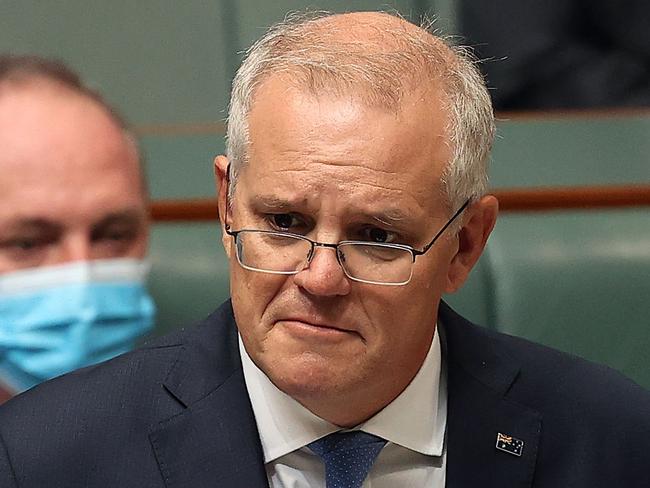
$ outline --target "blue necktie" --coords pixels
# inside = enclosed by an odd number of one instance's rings
[[[334,433],[309,444],[309,448],[323,459],[325,465],[326,479],[326,488],[360,488],[377,456],[386,443],[385,439],[360,431]]]

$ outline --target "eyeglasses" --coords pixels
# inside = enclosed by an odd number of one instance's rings
[[[296,275],[311,263],[317,247],[327,248],[335,250],[338,262],[349,279],[363,283],[394,286],[405,285],[411,280],[415,260],[417,256],[425,254],[445,231],[466,208],[470,202],[469,198],[421,251],[405,244],[381,243],[350,240],[342,241],[336,244],[318,242],[301,235],[288,232],[248,229],[233,231],[226,224],[226,233],[234,238],[238,263],[245,269],[258,272],[282,275]]]

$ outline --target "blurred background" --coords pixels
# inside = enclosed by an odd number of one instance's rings
[[[476,0],[322,1],[204,0],[68,1],[0,0],[0,51],[21,54],[32,53],[62,59],[105,96],[136,129],[145,152],[154,218],[151,289],[159,308],[157,334],[199,320],[228,296],[228,271],[217,222],[211,160],[222,151],[230,82],[245,49],[271,25],[293,10],[395,10],[415,22],[424,15],[437,18],[436,28],[457,42],[474,46],[490,87],[499,120],[498,136],[493,154],[491,185],[502,203],[502,214],[487,250],[465,289],[448,300],[462,313],[482,325],[529,338],[610,365],[650,388],[650,4],[647,0],[609,1]]]

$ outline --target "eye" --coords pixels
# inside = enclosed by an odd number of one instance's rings
[[[289,214],[277,214],[272,216],[273,223],[277,228],[287,229],[291,228],[293,221],[294,223],[294,217]]]
[[[397,235],[394,233],[378,227],[367,227],[362,230],[361,235],[361,240],[378,243],[391,243],[397,241]]]
[[[47,245],[47,242],[41,239],[25,238],[17,238],[5,242],[1,244],[0,243],[1,247],[14,250],[17,252],[30,252]]]
[[[17,263],[21,263],[25,265],[34,265],[38,263],[41,258],[45,255],[51,245],[55,245],[56,240],[38,237],[28,237],[15,237],[0,242],[0,257]]]
[[[100,225],[92,230],[90,237],[94,256],[103,258],[120,257],[127,254],[141,236],[140,229],[137,224],[123,223],[113,223],[106,225]]]
[[[371,229],[370,228],[369,234],[370,240],[374,242],[386,242],[388,239],[388,232],[383,229],[375,228]]]
[[[302,231],[306,226],[305,221],[297,216],[298,215],[287,213],[282,214],[272,214],[267,216],[270,225],[274,230],[287,231],[298,233]]]
[[[127,225],[115,224],[113,225],[103,226],[93,229],[91,236],[91,240],[97,243],[101,242],[114,243],[127,243],[135,240],[138,234],[138,227],[135,225]]]
[[[133,240],[134,236],[134,232],[130,230],[126,231],[121,231],[116,230],[112,231],[108,231],[99,236],[97,236],[97,240],[106,240],[110,241],[121,242]]]

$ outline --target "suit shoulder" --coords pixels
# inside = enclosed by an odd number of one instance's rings
[[[87,411],[97,404],[107,409],[117,402],[124,406],[126,401],[130,404],[129,398],[142,398],[149,394],[149,390],[157,385],[161,385],[169,371],[173,366],[182,347],[181,343],[162,343],[158,346],[141,348],[121,355],[105,362],[74,371],[40,384],[10,400],[0,408],[0,425],[9,425],[21,418],[28,419],[52,418],[60,414]]]
[[[565,386],[571,388],[598,389],[605,387],[636,392],[644,396],[650,395],[648,391],[626,376],[610,367],[537,343],[522,338],[500,333],[489,331],[490,335],[498,346],[505,354],[521,364],[523,369],[539,381],[546,379],[559,387]]]
[[[539,344],[524,339],[490,331],[489,335],[505,358],[519,365],[519,372],[508,393],[508,397],[542,410],[559,418],[565,418],[572,422],[588,422],[592,425],[612,424],[615,418],[619,427],[642,431],[650,436],[650,392],[623,374],[609,367]]]
[[[42,418],[74,410],[81,412],[99,404],[102,409],[135,409],[139,405],[149,406],[146,399],[160,390],[169,373],[183,356],[183,352],[190,349],[193,359],[198,359],[201,355],[212,356],[216,353],[206,346],[217,343],[223,328],[231,324],[225,320],[230,309],[228,302],[197,325],[180,329],[167,335],[149,341],[139,348],[102,363],[77,370],[43,383],[12,399],[0,408],[0,426],[7,417]]]
[[[470,371],[475,376],[491,379],[482,372],[492,363],[493,371],[498,370],[500,378],[509,377],[509,381],[503,385],[506,389],[503,393],[509,398],[537,410],[558,414],[558,418],[574,418],[578,415],[583,415],[587,418],[613,419],[623,417],[627,421],[645,426],[650,432],[650,392],[622,374],[606,366],[589,361],[528,340],[487,329],[468,322],[448,307],[443,306],[443,324],[450,339],[450,353],[453,361]]]

